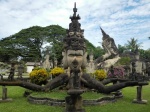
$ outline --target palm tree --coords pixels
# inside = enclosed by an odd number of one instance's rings
[[[143,43],[138,43],[138,40],[134,38],[132,38],[126,42],[129,42],[126,44],[126,48],[130,50],[132,51],[130,52],[135,52],[135,50],[140,48],[141,46],[142,48],[141,44]]]

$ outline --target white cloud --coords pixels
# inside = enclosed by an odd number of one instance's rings
[[[124,45],[129,39],[134,37],[139,40],[144,42],[143,50],[150,48],[149,44],[144,44],[149,41],[147,37],[149,37],[150,33],[148,29],[150,29],[150,0],[137,0],[139,1],[131,0],[94,0],[76,0],[78,11],[77,13],[81,16],[81,20],[79,21],[81,24],[81,28],[85,30],[84,34],[86,39],[87,39],[91,42],[96,46],[101,45],[97,42],[101,42],[102,35],[100,31],[99,26],[101,26],[110,36],[114,38],[116,44]],[[1,17],[0,28],[0,38],[3,38],[18,32],[22,29],[37,25],[42,26],[47,26],[53,24],[57,24],[67,29],[70,22],[69,17],[73,14],[74,0],[55,0],[57,1],[49,0],[35,0],[37,1],[29,0],[2,0],[0,3],[0,13]],[[143,38],[147,38],[148,41],[144,41]]]

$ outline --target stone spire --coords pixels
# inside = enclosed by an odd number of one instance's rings
[[[103,29],[100,27],[103,37],[103,40],[109,37],[109,35],[105,33]]]
[[[70,16],[71,22],[69,25],[69,29],[66,30],[67,35],[64,39],[64,49],[68,50],[67,49],[79,50],[83,49],[81,50],[85,50],[85,40],[83,35],[84,31],[84,30],[80,28],[81,26],[81,25],[78,21],[80,18],[79,13],[77,16],[76,12],[77,14],[76,2],[74,5],[73,12],[73,16]]]

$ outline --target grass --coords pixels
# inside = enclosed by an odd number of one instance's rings
[[[132,87],[124,88],[122,91],[122,92],[124,96],[123,98],[119,99],[114,103],[109,103],[104,105],[90,106],[86,106],[84,107],[86,111],[87,112],[149,112],[150,110],[150,85],[143,87],[142,95],[143,99],[148,101],[149,102],[145,105],[146,104],[138,104],[132,103],[132,101],[135,97],[136,99],[136,87]],[[0,103],[0,112],[62,112],[64,109],[64,107],[58,107],[43,105],[32,104],[27,101],[27,98],[23,97],[23,94],[25,90],[24,88],[11,86],[6,88],[8,88],[8,97],[14,99],[10,102]],[[62,99],[67,95],[65,91],[60,91],[54,90],[54,91],[46,93],[40,92],[41,93],[36,92],[32,94],[35,96],[40,97],[48,97]],[[83,99],[95,99],[100,97],[104,95],[98,93],[92,92],[87,92],[82,95],[83,97]],[[2,91],[0,88],[0,98],[2,95]]]

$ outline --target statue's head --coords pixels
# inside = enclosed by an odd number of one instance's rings
[[[63,64],[64,68],[66,68],[70,67],[71,70],[76,69],[85,68],[86,64],[86,59],[87,55],[86,51],[85,40],[83,34],[84,30],[83,30],[79,27],[81,26],[79,22],[77,21],[81,18],[80,17],[78,14],[76,17],[76,10],[77,12],[76,6],[73,10],[74,12],[73,16],[70,17],[71,21],[72,21],[69,25],[69,31],[67,28],[66,32],[67,34],[63,41],[64,43],[64,51],[62,52],[63,58]]]
[[[113,38],[112,38],[107,34],[106,34],[102,28],[100,28],[103,36],[102,38],[103,42],[104,43],[102,43],[105,50],[106,48],[108,52],[109,51],[111,54],[116,55],[118,54],[118,50],[115,43]]]

